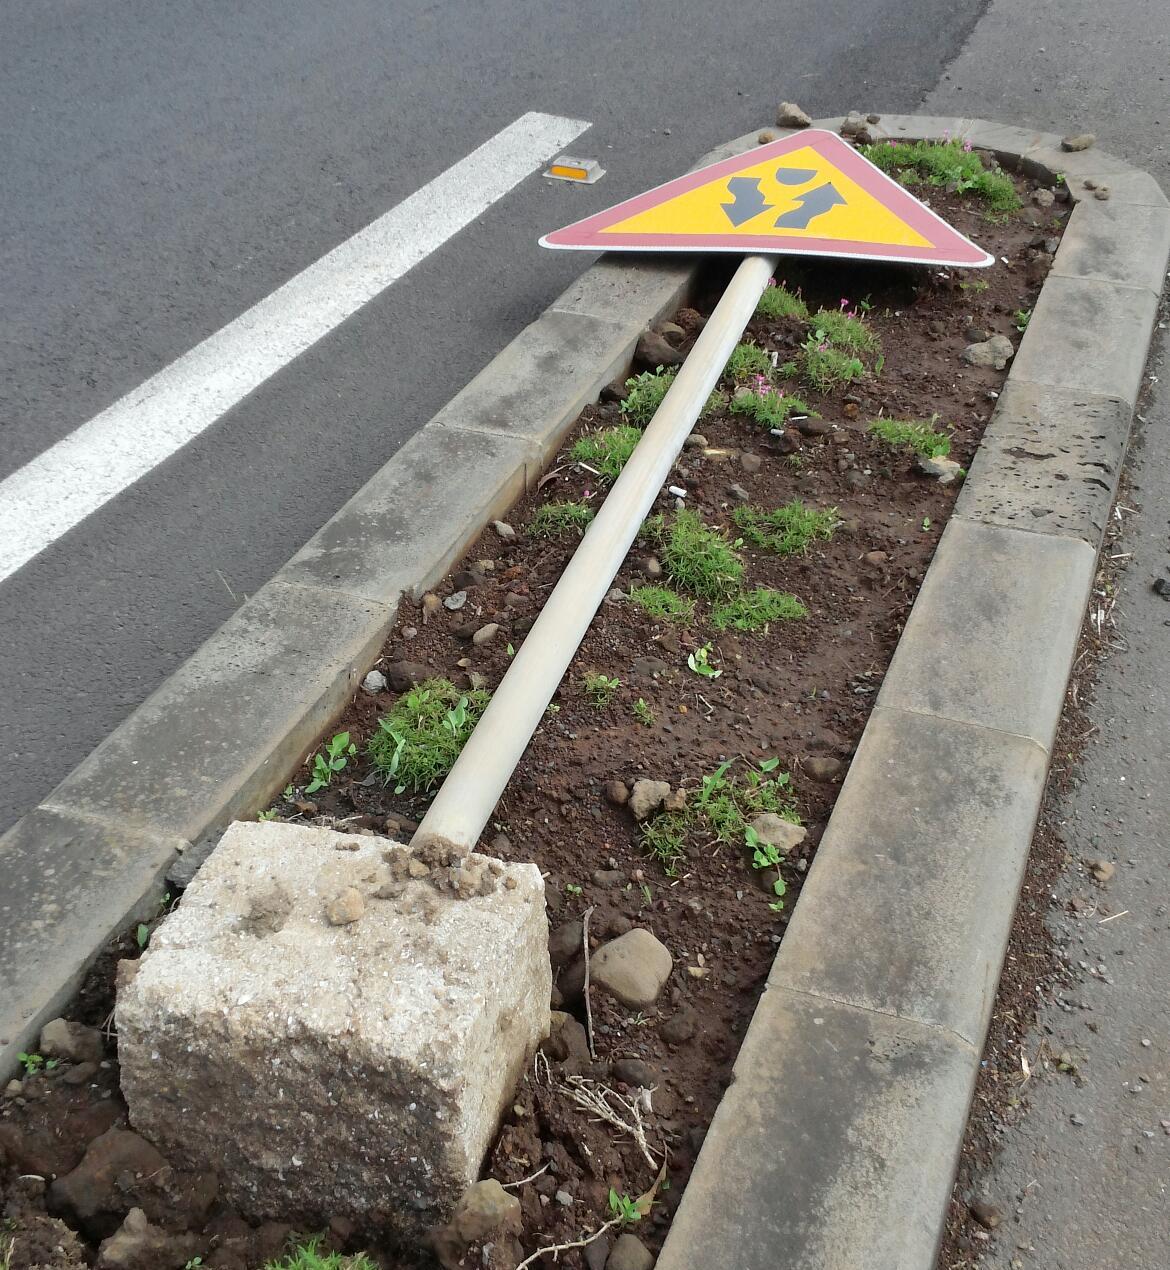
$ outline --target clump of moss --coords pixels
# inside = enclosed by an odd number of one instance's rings
[[[749,342],[743,342],[736,345],[729,358],[724,370],[724,377],[738,384],[747,382],[758,376],[769,377],[773,369],[771,356],[763,349]]]

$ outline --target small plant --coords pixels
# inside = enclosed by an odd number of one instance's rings
[[[625,1224],[637,1222],[641,1219],[642,1213],[637,1203],[627,1194],[618,1194],[615,1189],[611,1187],[609,1193],[609,1206],[612,1213]]]
[[[566,883],[564,889],[567,894],[574,896],[581,896],[583,893],[583,888],[581,885],[570,883]]]
[[[185,1263],[184,1270],[197,1270],[204,1265],[202,1256],[197,1256],[190,1259]]]
[[[558,539],[573,535],[581,538],[596,514],[586,503],[578,501],[555,501],[544,504],[534,513],[529,522],[529,532],[534,536],[549,539]]]
[[[773,369],[771,356],[763,349],[753,344],[744,342],[736,345],[729,358],[724,369],[723,376],[738,384],[747,382],[758,376],[770,377]]]
[[[368,753],[374,767],[386,784],[395,784],[395,793],[427,791],[444,777],[457,758],[476,721],[486,707],[490,695],[483,689],[462,693],[447,679],[435,678],[418,685],[400,697],[389,712],[379,719],[378,728],[369,742]]]
[[[647,542],[659,545],[663,540],[665,528],[665,515],[661,512],[657,512],[646,517],[639,529],[638,536]]]
[[[758,870],[777,869],[777,876],[773,879],[772,888],[777,900],[770,903],[769,907],[774,911],[780,911],[783,907],[782,898],[786,892],[786,886],[779,874],[779,868],[782,858],[779,850],[775,845],[765,842],[749,824],[745,829],[745,843],[751,851],[753,867]]]
[[[635,719],[642,725],[646,727],[651,727],[655,721],[655,717],[652,710],[641,697],[634,704],[632,708],[632,713]]]
[[[694,619],[695,603],[691,598],[681,595],[668,587],[643,585],[632,588],[629,593],[629,598],[632,603],[653,619],[675,622],[689,623]]]
[[[952,186],[958,194],[970,193],[984,202],[992,212],[1003,213],[1016,210],[1022,205],[1010,177],[1002,171],[986,169],[980,155],[974,152],[970,143],[946,138],[942,141],[895,142],[877,143],[861,147],[861,152],[881,169],[907,185],[919,181],[938,187]]]
[[[847,309],[848,300],[843,299],[839,310],[819,310],[811,321],[816,330],[818,341],[825,340],[832,346],[857,356],[879,352],[880,339],[858,314],[857,309]]]
[[[987,291],[990,285],[986,280],[980,279],[964,281],[959,282],[959,289],[965,292],[969,291],[976,294],[980,294]]]
[[[751,819],[764,812],[772,812],[796,824],[801,823],[791,796],[791,779],[788,773],[777,772],[778,760],[770,759],[749,768],[744,781],[732,780],[727,774],[736,760],[726,760],[711,774],[703,778],[699,792],[694,801],[694,810],[720,841],[730,844],[743,841]]]
[[[642,824],[642,844],[661,865],[665,874],[672,878],[676,876],[680,865],[686,858],[685,842],[690,823],[685,814],[671,812],[658,814]]]
[[[642,435],[639,428],[626,424],[589,432],[579,438],[570,451],[570,459],[594,469],[604,481],[611,483],[616,479],[631,456]]]
[[[798,499],[794,499],[768,513],[747,504],[734,510],[733,518],[745,540],[755,545],[769,549],[780,555],[789,555],[806,551],[814,541],[831,539],[839,523],[837,508],[822,510],[809,507]]]
[[[33,1052],[20,1052],[17,1057],[25,1072],[29,1076],[36,1075],[46,1068],[46,1059],[41,1054]]]
[[[824,338],[819,338],[821,333],[817,332],[808,336],[802,348],[802,363],[801,372],[805,380],[817,391],[828,395],[835,387],[846,385],[864,376],[865,368],[861,360],[834,347]]]
[[[935,431],[932,425],[937,421],[938,416],[934,416],[930,421],[909,421],[889,419],[878,419],[869,424],[868,430],[889,446],[896,448],[906,448],[926,458],[944,457],[949,453],[951,438],[946,434]]]
[[[664,564],[671,579],[677,586],[702,598],[717,600],[730,596],[740,586],[744,565],[724,533],[705,524],[698,513],[690,509],[683,509],[677,513],[663,549]]]
[[[362,1253],[347,1257],[337,1252],[325,1253],[320,1251],[321,1237],[314,1237],[299,1245],[283,1258],[266,1263],[264,1270],[378,1270],[373,1262]]]
[[[136,928],[136,941],[137,945],[140,950],[145,949],[149,941],[151,933],[150,927],[144,923],[139,923]]]
[[[772,320],[790,318],[802,321],[808,319],[808,309],[798,290],[795,294],[771,279],[761,296],[756,309],[757,315]]]
[[[721,631],[730,627],[740,631],[756,631],[775,621],[800,619],[808,616],[808,610],[796,597],[788,593],[762,587],[758,587],[750,591],[745,591],[730,601],[716,607],[711,614],[711,623],[714,628]]]
[[[330,785],[334,774],[344,770],[348,763],[349,758],[356,754],[356,745],[351,743],[349,731],[335,734],[326,744],[324,751],[314,755],[311,781],[305,788],[305,794],[311,794]]]
[[[650,422],[674,380],[677,370],[665,369],[661,366],[654,372],[645,372],[626,380],[627,397],[620,407],[622,415],[638,427],[644,427]]]
[[[257,813],[257,820],[261,822],[266,822],[274,820],[278,816],[278,811],[275,807],[270,809],[262,810]]]
[[[1020,309],[1015,312],[1013,316],[1013,323],[1018,331],[1022,333],[1026,331],[1032,314],[1032,309]]]
[[[591,699],[594,705],[600,708],[607,706],[611,703],[621,683],[620,679],[608,676],[602,673],[586,672],[583,676],[583,683],[585,692]]]
[[[715,667],[710,663],[710,656],[713,646],[708,642],[687,656],[687,666],[698,675],[713,680],[721,676],[723,672]]]
[[[818,417],[817,412],[798,397],[788,395],[773,388],[769,380],[762,376],[751,383],[738,389],[731,399],[729,407],[732,414],[745,415],[768,428],[779,428],[784,426],[791,415]]]

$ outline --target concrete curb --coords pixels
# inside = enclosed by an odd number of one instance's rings
[[[1038,176],[1065,172],[1076,207],[1000,401],[903,636],[782,947],[659,1262],[660,1270],[711,1265],[772,1270],[779,1250],[790,1267],[922,1270],[933,1264],[975,1074],[1098,548],[1120,471],[1170,243],[1170,206],[1151,177],[1098,150],[1064,154],[1056,137],[972,119],[883,118],[877,136],[961,136]],[[341,707],[381,645],[402,593],[416,595],[440,578],[484,527],[530,485],[586,403],[628,365],[639,332],[682,300],[698,262],[595,264],[436,416],[253,598],[43,802],[0,839],[0,960],[11,972],[0,989],[0,1079],[74,991],[82,972],[108,939],[156,905],[169,866],[203,854],[230,820],[261,807]],[[755,132],[704,156],[703,164],[752,146]],[[1111,188],[1101,202],[1086,182]],[[463,476],[474,461],[475,489]]]

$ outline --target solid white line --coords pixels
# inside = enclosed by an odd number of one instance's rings
[[[378,219],[294,277],[250,309],[0,483],[0,581],[4,580],[61,536],[205,430],[234,405],[433,252],[591,126],[588,122],[532,112],[525,114]]]

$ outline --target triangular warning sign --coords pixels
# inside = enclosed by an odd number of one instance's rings
[[[982,268],[994,258],[958,232],[834,132],[808,129],[685,175],[540,239],[548,248],[604,251],[778,253]]]

